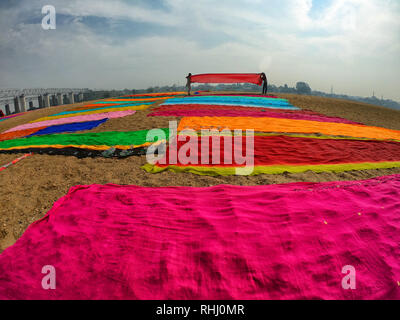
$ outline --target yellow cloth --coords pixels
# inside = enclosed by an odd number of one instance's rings
[[[22,150],[30,148],[54,148],[61,149],[70,147],[75,148],[87,149],[94,150],[107,150],[111,148],[111,146],[107,145],[77,145],[72,144],[68,145],[37,145],[23,146],[19,146],[8,148],[0,148],[0,150]],[[133,148],[143,147],[151,145],[153,143],[147,142],[146,143],[138,145],[120,145],[112,146],[117,149],[121,149],[126,150]]]
[[[142,98],[138,99],[130,98],[127,97],[126,99],[113,99],[101,100],[106,104],[108,102],[120,102],[118,101],[124,102],[128,101],[133,103],[139,101],[153,101],[165,99],[170,99],[170,97],[166,97],[152,98]]]

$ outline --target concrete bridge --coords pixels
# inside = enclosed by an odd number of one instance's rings
[[[5,114],[9,115],[13,113],[18,113],[36,109],[33,105],[37,104],[37,108],[46,108],[48,107],[66,104],[71,104],[84,101],[84,93],[89,89],[75,88],[52,88],[48,89],[0,89],[0,106],[4,106]]]

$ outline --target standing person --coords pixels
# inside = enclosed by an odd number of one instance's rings
[[[191,86],[191,78],[192,74],[190,72],[187,77],[186,76],[187,82],[186,86],[188,89],[188,96],[190,96]]]
[[[268,83],[267,78],[264,72],[262,73],[261,74],[261,78],[263,81],[263,87],[262,94],[265,95],[267,94],[268,87]]]

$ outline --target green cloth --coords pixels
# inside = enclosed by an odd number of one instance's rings
[[[99,145],[113,146],[120,145],[128,146],[133,145],[141,145],[147,142],[146,140],[146,136],[149,130],[141,130],[139,131],[119,132],[115,131],[109,132],[75,134],[55,134],[22,138],[10,140],[0,141],[0,149],[9,149],[15,147],[20,147],[24,146],[29,147],[40,146],[63,145],[90,145],[94,146]],[[167,140],[169,136],[169,129],[167,128],[161,129],[165,134]]]

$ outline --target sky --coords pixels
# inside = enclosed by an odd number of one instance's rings
[[[271,84],[295,86],[297,81],[305,81],[315,90],[330,92],[332,85],[335,93],[363,96],[371,96],[374,90],[376,96],[400,101],[400,0],[164,0],[67,0],[0,0],[0,88],[75,87],[104,89],[143,88],[175,84],[184,85],[186,74],[229,72],[266,72]],[[42,29],[42,9],[43,5],[53,5],[56,10],[56,30],[46,30]]]

